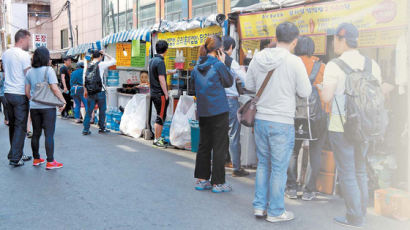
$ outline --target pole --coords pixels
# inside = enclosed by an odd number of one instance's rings
[[[69,36],[71,47],[73,47],[74,46],[73,41],[73,33],[71,19],[71,4],[70,0],[67,0],[67,4],[68,16],[69,24],[70,38]]]
[[[0,34],[1,46],[1,50],[3,53],[6,49],[6,45],[5,26],[5,10],[4,1],[2,0],[0,0]]]

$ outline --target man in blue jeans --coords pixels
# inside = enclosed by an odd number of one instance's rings
[[[299,34],[298,28],[292,23],[288,22],[284,22],[276,28],[277,47],[265,49],[255,55],[249,66],[246,79],[246,88],[253,91],[258,91],[261,87],[269,71],[274,70],[272,77],[266,86],[257,104],[257,111],[255,125],[255,139],[257,148],[258,166],[256,175],[255,190],[255,197],[253,202],[254,210],[254,215],[258,218],[267,216],[266,220],[270,222],[277,222],[288,221],[294,219],[294,213],[285,210],[284,201],[284,195],[287,178],[287,170],[294,146],[295,134],[294,125],[295,107],[295,96],[306,97],[310,96],[312,89],[305,67],[301,59],[291,53],[295,48]]]
[[[24,143],[27,130],[27,124],[29,108],[29,102],[27,97],[25,94],[25,76],[27,72],[31,67],[31,58],[28,52],[31,40],[31,36],[28,30],[19,30],[15,35],[15,47],[13,47],[4,52],[2,56],[5,79],[4,86],[9,124],[9,130],[10,150],[8,156],[11,165],[15,167],[23,166],[25,161],[31,160],[31,157],[23,155]]]
[[[356,144],[351,143],[344,137],[344,128],[342,122],[346,120],[345,114],[345,86],[346,74],[333,60],[326,65],[324,76],[322,96],[323,101],[327,103],[332,101],[332,107],[329,125],[329,139],[334,152],[341,192],[345,201],[346,209],[346,215],[342,217],[333,218],[337,224],[358,227],[362,227],[367,210],[368,195],[366,163],[366,156],[368,147],[368,143]],[[337,29],[334,38],[334,50],[335,54],[340,55],[339,59],[352,69],[364,70],[365,66],[365,57],[357,51],[359,33],[357,29],[353,24],[343,23]],[[381,72],[379,67],[375,61],[372,61],[372,74],[381,84]]]
[[[99,134],[109,133],[105,126],[106,101],[106,95],[105,91],[106,87],[104,85],[104,74],[110,66],[116,65],[116,60],[112,57],[102,51],[97,50],[92,54],[93,60],[90,65],[97,65],[102,86],[100,92],[89,94],[86,83],[84,78],[84,96],[87,100],[87,107],[86,116],[84,122],[84,128],[82,134],[85,135],[91,135],[90,127],[90,123],[91,115],[93,111],[96,103],[98,105],[99,111]],[[104,56],[109,60],[103,61]]]
[[[233,172],[232,175],[234,177],[241,177],[249,175],[248,172],[241,168],[241,148],[240,139],[241,125],[238,120],[237,116],[237,112],[240,106],[238,101],[239,97],[239,92],[235,83],[230,88],[226,88],[225,90],[227,97],[229,108],[229,136],[230,140],[229,145],[229,152],[232,163]],[[239,64],[234,60],[232,60],[231,69],[234,77],[234,81],[236,81],[239,79],[241,82],[245,82],[246,74],[241,68]],[[223,37],[223,42],[224,50],[228,56],[232,56],[233,51],[236,47],[235,40],[228,36]],[[229,155],[227,157],[229,160]]]

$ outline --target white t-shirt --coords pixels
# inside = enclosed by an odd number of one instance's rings
[[[5,80],[4,85],[5,89],[5,93],[23,95],[25,95],[25,77],[24,70],[31,67],[31,58],[29,53],[17,47],[14,47],[7,50],[2,56],[3,65],[5,76]]]
[[[329,131],[338,132],[343,132],[343,125],[341,124],[341,120],[345,121],[344,110],[345,103],[344,100],[345,87],[346,75],[344,71],[334,62],[329,62],[326,66],[324,73],[323,87],[326,88],[332,85],[336,84],[335,96],[338,102],[339,108],[337,108],[337,104],[335,103],[335,99],[333,99],[332,108],[332,113],[330,118],[329,127]],[[365,56],[361,55],[358,50],[351,50],[343,53],[340,57],[348,66],[355,70],[364,70],[365,66]],[[377,80],[381,83],[381,71],[379,65],[372,59],[372,73]],[[339,109],[341,110],[342,117],[340,118]]]

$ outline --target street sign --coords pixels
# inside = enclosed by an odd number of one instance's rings
[[[47,34],[33,34],[33,48],[35,49],[42,46],[47,47]]]

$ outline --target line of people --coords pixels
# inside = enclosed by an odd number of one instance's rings
[[[75,102],[75,119],[80,119],[79,110],[82,102],[87,107],[84,123],[83,135],[90,135],[90,122],[94,107],[97,103],[99,110],[99,133],[108,133],[109,131],[105,128],[106,96],[103,76],[109,67],[115,65],[116,60],[102,51],[94,51],[88,70],[84,72],[80,63],[79,69],[73,72],[73,76],[70,80],[70,73],[71,57],[64,58],[65,63],[61,70],[63,90],[60,89],[58,80],[54,69],[50,67],[50,54],[47,48],[43,47],[37,48],[32,56],[27,52],[31,41],[31,34],[26,30],[19,30],[15,35],[15,46],[7,50],[2,56],[2,66],[0,74],[0,100],[3,105],[5,118],[5,123],[9,128],[10,149],[8,154],[9,164],[15,167],[23,166],[25,161],[29,161],[33,158],[33,166],[39,166],[47,162],[46,166],[47,170],[60,168],[64,165],[54,159],[54,137],[57,113],[55,106],[51,106],[44,103],[36,102],[32,100],[38,84],[47,82],[52,92],[64,105],[58,108],[63,118],[68,116],[67,106],[68,100],[72,99],[66,96],[72,94]],[[32,121],[33,131],[31,142],[32,156],[23,155],[24,144],[27,133],[27,126],[30,115]],[[39,142],[43,130],[45,137],[45,147],[47,159],[42,159],[39,153]],[[108,61],[103,61],[103,57],[107,57]],[[74,86],[68,91],[70,85]]]
[[[344,23],[337,28],[334,38],[334,52],[340,57],[329,62],[326,66],[320,63],[318,58],[313,56],[315,43],[305,35],[300,37],[298,27],[289,21],[276,26],[276,48],[267,48],[255,54],[245,76],[229,55],[236,44],[230,37],[209,36],[200,50],[200,58],[191,75],[193,81],[191,85],[197,99],[200,131],[200,142],[197,156],[194,176],[197,180],[195,184],[195,190],[211,190],[216,193],[232,191],[232,187],[225,181],[225,168],[226,154],[230,152],[235,172],[245,172],[240,169],[240,143],[237,135],[240,127],[236,114],[239,106],[235,82],[239,79],[245,82],[246,89],[255,92],[259,90],[269,71],[275,70],[258,102],[254,130],[258,162],[255,182],[254,215],[258,218],[264,218],[270,222],[280,222],[294,219],[294,214],[286,209],[284,199],[287,184],[286,196],[297,199],[297,184],[296,180],[297,158],[301,145],[301,141],[295,142],[295,132],[294,121],[297,96],[304,98],[309,97],[314,86],[320,93],[321,107],[329,116],[328,129],[321,133],[317,141],[311,141],[310,160],[312,174],[308,182],[304,187],[303,200],[314,200],[316,192],[316,181],[319,170],[321,152],[325,139],[329,138],[335,156],[341,192],[346,204],[346,215],[333,219],[339,224],[357,227],[363,226],[366,213],[368,196],[366,166],[367,142],[350,142],[344,134],[344,126],[347,120],[345,86],[346,78],[354,71],[346,72],[341,62],[352,69],[369,75],[380,83],[381,79],[380,69],[375,61],[371,61],[357,50],[359,33],[354,24]],[[313,81],[308,80],[315,68],[317,68]],[[372,68],[368,68],[369,61]],[[336,103],[341,104],[338,109]],[[316,61],[320,64],[316,67]]]

